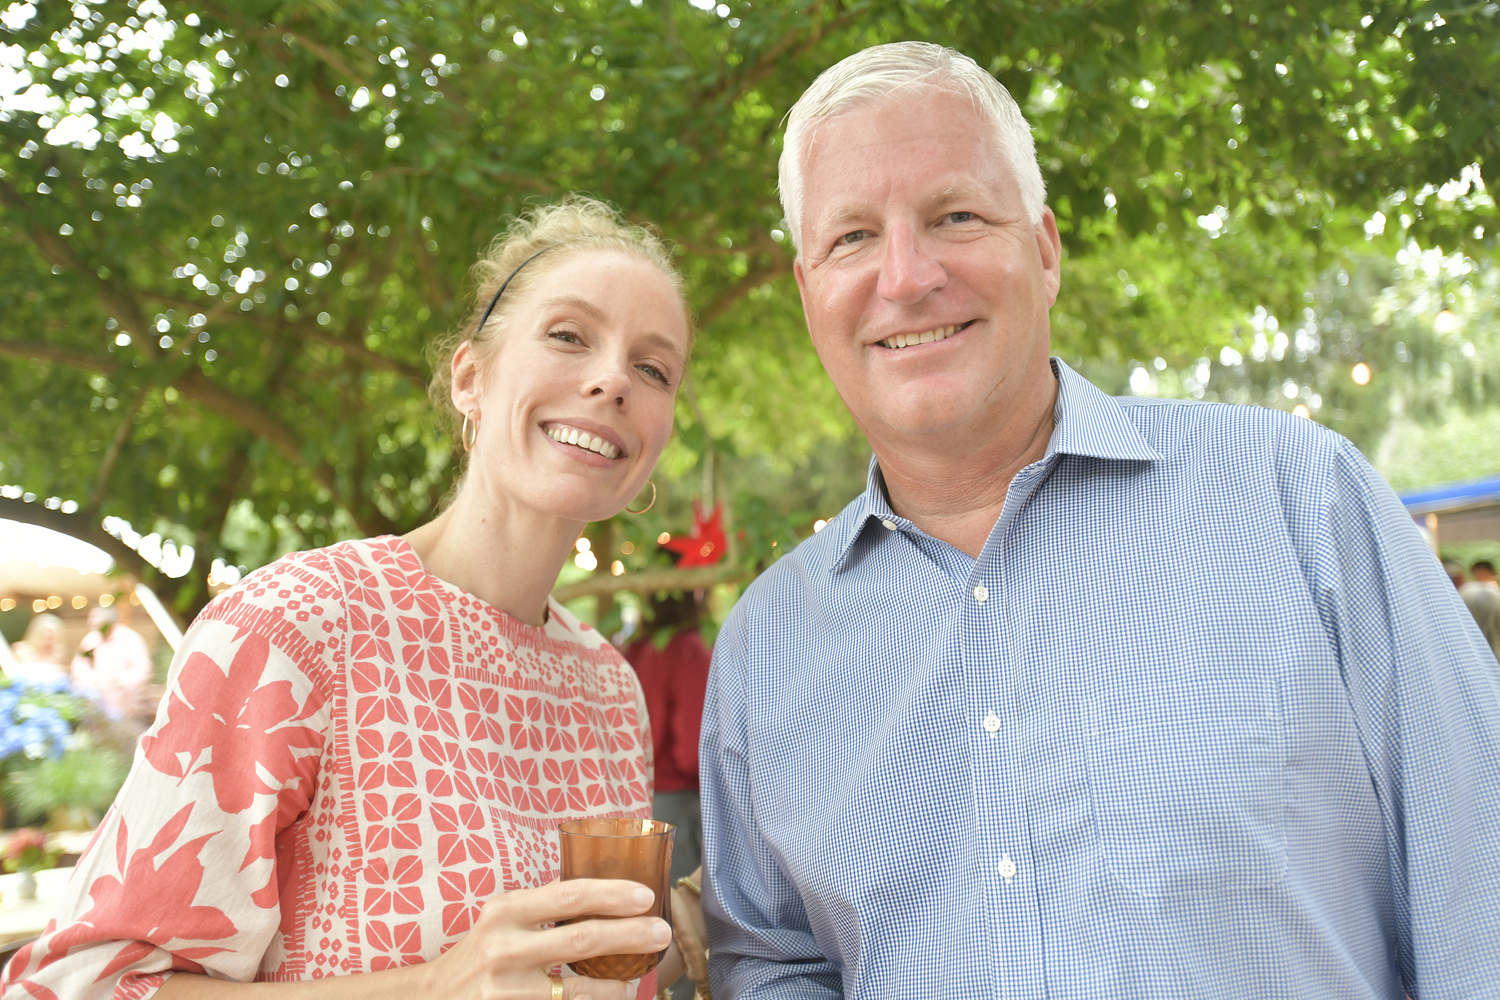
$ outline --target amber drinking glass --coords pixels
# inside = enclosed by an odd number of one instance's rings
[[[656,894],[653,906],[642,915],[657,916],[671,924],[670,891],[670,873],[675,827],[663,821],[610,817],[596,817],[565,822],[559,826],[561,853],[561,879],[622,879],[644,884]],[[656,967],[663,952],[640,955],[600,956],[572,963],[573,970],[581,976],[622,981],[637,979]],[[576,919],[601,919],[587,915]]]

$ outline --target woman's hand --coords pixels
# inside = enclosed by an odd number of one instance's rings
[[[485,904],[471,931],[444,954],[427,965],[427,990],[421,995],[462,1000],[550,1000],[553,994],[549,973],[552,967],[595,956],[659,953],[671,943],[671,926],[657,917],[641,916],[652,904],[655,895],[647,888],[631,881],[579,879],[553,882],[540,888],[505,892]],[[574,976],[563,980],[563,996],[569,1000],[627,1000],[627,983]],[[546,925],[582,917],[589,917],[557,928]]]

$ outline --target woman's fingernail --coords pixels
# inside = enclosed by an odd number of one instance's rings
[[[653,892],[648,888],[642,886],[634,889],[633,899],[636,905],[644,908],[648,906],[653,902],[655,897]]]
[[[655,924],[652,931],[654,940],[659,943],[664,944],[669,943],[672,938],[672,931],[670,925],[664,921],[659,920]]]

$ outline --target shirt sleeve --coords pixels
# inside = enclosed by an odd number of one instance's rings
[[[140,741],[128,780],[79,863],[45,935],[16,955],[5,972],[4,996],[95,1000],[137,998],[152,995],[171,971],[191,971],[243,982],[251,981],[280,940],[278,933],[293,901],[292,854],[284,837],[309,810],[330,722],[327,688],[283,649],[287,622],[275,609],[254,606],[233,590],[211,605],[188,632],[172,663],[167,695],[153,726]]]
[[[1500,700],[1494,660],[1460,598],[1391,489],[1347,441],[1334,462],[1319,545],[1315,586],[1320,614],[1338,653],[1346,686],[1383,813],[1396,934],[1395,957],[1407,993],[1425,1000],[1490,996],[1500,977],[1500,844]]]
[[[742,623],[745,605],[743,601],[721,632],[714,653],[702,720],[700,758],[704,821],[705,876],[704,912],[712,945],[708,964],[713,995],[724,1000],[813,1000],[843,997],[842,978],[837,967],[825,958],[813,934],[799,892],[782,871],[759,832],[752,792],[753,779],[747,722],[749,708],[746,685],[748,658]]]

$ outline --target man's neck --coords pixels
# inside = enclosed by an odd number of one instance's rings
[[[1054,428],[1054,414],[1058,389],[1055,379],[1051,379],[1001,421],[946,440],[938,448],[923,440],[884,441],[874,447],[892,508],[924,531],[977,559],[1003,509],[1009,486],[1017,472],[1044,457]]]

